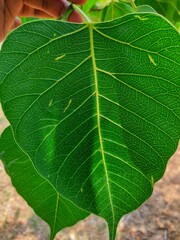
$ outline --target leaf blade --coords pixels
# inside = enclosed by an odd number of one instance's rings
[[[56,233],[62,229],[74,225],[78,220],[81,220],[89,215],[88,213],[78,208],[71,202],[59,195],[52,185],[45,179],[38,174],[34,168],[32,162],[28,157],[18,146],[15,142],[10,127],[8,127],[3,133],[0,139],[0,155],[6,171],[11,178],[12,183],[18,192],[27,202],[42,219],[48,223],[51,229],[51,240],[55,237]]]
[[[110,22],[81,26],[48,21],[39,23],[42,30],[41,35],[47,32],[52,37],[43,38],[46,46],[43,50],[33,56],[27,66],[32,71],[28,71],[28,99],[24,96],[18,100],[21,107],[18,112],[14,111],[15,102],[14,95],[18,95],[17,90],[11,83],[13,76],[5,75],[5,83],[0,86],[1,94],[9,81],[11,92],[2,97],[4,109],[12,125],[17,140],[24,150],[29,153],[38,170],[50,181],[61,194],[85,209],[105,218],[109,224],[111,239],[114,239],[115,231],[118,221],[121,216],[138,207],[151,195],[154,183],[163,175],[168,159],[175,150],[180,136],[179,121],[180,115],[179,88],[179,67],[180,63],[179,52],[179,35],[175,29],[162,18],[154,14],[131,14]],[[38,100],[31,98],[30,94],[34,93],[33,68],[37,65],[41,75],[36,76],[36,81],[42,82],[37,92]],[[45,67],[51,69],[50,73],[44,70],[44,60],[39,66],[40,56],[46,56],[48,49],[53,56],[50,59],[46,58]],[[16,72],[16,78],[21,91],[27,76],[21,72],[20,78]],[[52,40],[53,32],[67,28],[69,32],[61,32],[56,40]],[[42,44],[39,39],[39,46],[34,43],[36,49]],[[26,68],[22,64],[18,71]],[[35,28],[35,24],[28,27]],[[4,62],[2,54],[0,60]],[[25,105],[21,103],[25,98]],[[31,68],[31,62],[35,64]],[[31,106],[27,112],[27,106]],[[20,119],[21,125],[17,124]],[[35,37],[34,41],[38,42]]]

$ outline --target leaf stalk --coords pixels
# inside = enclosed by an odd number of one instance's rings
[[[131,5],[135,12],[136,12],[137,7],[135,3],[135,0],[130,0]]]
[[[73,9],[77,11],[83,18],[86,22],[91,23],[91,21],[89,17],[84,13],[82,9],[75,4],[72,4]]]

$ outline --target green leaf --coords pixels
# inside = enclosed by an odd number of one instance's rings
[[[56,21],[40,21],[27,24],[19,28],[8,37],[3,46],[0,56],[0,95],[4,111],[11,124],[15,138],[20,147],[29,155],[38,171],[43,177],[47,178],[60,194],[72,201],[77,205],[106,219],[110,229],[110,238],[114,239],[115,232],[119,219],[125,214],[137,208],[151,195],[154,183],[162,177],[168,160],[175,150],[180,136],[180,35],[165,19],[155,14],[140,14],[136,13],[127,15],[113,21],[96,24],[91,23],[82,25]]]
[[[21,17],[22,24],[33,21],[37,21],[39,19],[31,17],[25,18],[26,17]]]
[[[69,226],[73,225],[78,221],[88,216],[88,213],[76,207],[73,203],[59,195],[57,192],[47,180],[39,175],[33,166],[32,162],[28,157],[18,146],[15,142],[12,133],[10,126],[4,132],[0,140],[0,156],[2,160],[5,167],[6,172],[11,178],[13,184],[17,191],[27,202],[42,219],[46,221],[49,225],[51,229],[51,239],[53,239],[56,233],[62,229]]]
[[[147,4],[154,8],[158,13],[163,15],[164,16],[169,20],[175,25],[177,25],[180,21],[180,10],[179,12],[180,6],[180,1],[174,0],[153,0],[155,1],[149,0],[136,0],[136,4],[138,5]]]
[[[82,7],[82,10],[86,13],[87,13],[94,7],[97,2],[97,0],[90,0],[92,1],[87,1],[86,4],[85,3]]]
[[[113,19],[123,16],[127,14],[132,13],[134,12],[133,8],[129,5],[125,3],[119,2],[111,2],[109,5],[104,8],[101,14],[102,14],[101,20],[104,21],[112,20]]]
[[[151,6],[147,5],[141,5],[137,7],[136,11],[139,13],[144,13],[142,12],[148,13],[146,12],[151,13],[156,13],[155,8],[154,10]]]
[[[110,4],[104,8],[102,12],[101,13],[101,21],[107,21],[124,16],[124,15],[136,12],[139,13],[156,13],[156,12],[151,6],[147,5],[143,5],[137,6],[138,7],[134,10],[129,4],[120,2],[110,2]]]

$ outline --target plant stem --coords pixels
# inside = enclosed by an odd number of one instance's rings
[[[130,2],[132,6],[132,7],[134,10],[135,12],[137,7],[137,5],[136,7],[135,0],[130,0]]]
[[[72,6],[74,9],[75,10],[83,17],[85,21],[90,23],[91,21],[89,17],[82,11],[82,9],[75,4],[72,4]]]
[[[112,0],[112,19],[114,19],[114,0]]]

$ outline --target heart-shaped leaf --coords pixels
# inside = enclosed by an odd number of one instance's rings
[[[151,195],[154,183],[162,177],[168,160],[176,148],[180,135],[180,35],[165,19],[155,14],[145,14],[130,14],[110,22],[94,24],[90,23],[80,25],[56,21],[39,21],[24,25],[9,36],[3,46],[0,58],[0,95],[4,111],[11,124],[17,143],[30,157],[38,171],[51,182],[58,192],[82,208],[99,215],[106,219],[110,228],[110,238],[114,239],[115,230],[120,217],[138,207]]]
[[[14,186],[18,192],[27,202],[42,219],[46,221],[49,225],[51,229],[51,239],[53,239],[56,233],[62,229],[69,226],[73,225],[78,221],[88,216],[88,213],[78,208],[71,202],[59,195],[50,183],[44,178],[39,175],[33,166],[32,162],[28,157],[18,146],[15,142],[12,133],[10,126],[3,133],[0,140],[0,156],[3,162],[6,171],[11,178],[12,182]]]

